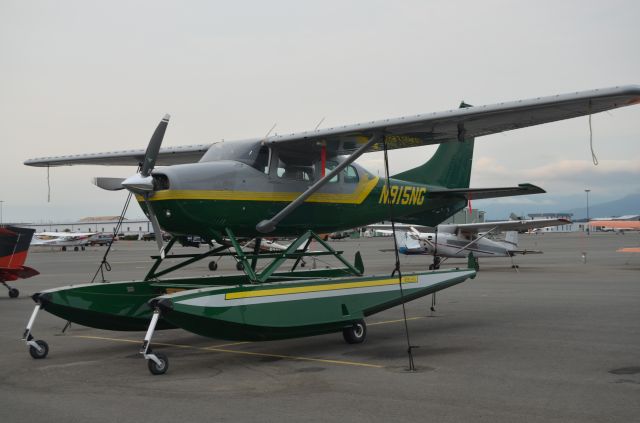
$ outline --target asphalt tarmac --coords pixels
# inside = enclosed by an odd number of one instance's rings
[[[45,360],[32,360],[20,337],[35,303],[28,297],[39,290],[91,280],[105,249],[97,246],[83,252],[31,251],[27,264],[42,272],[38,277],[13,283],[21,292],[19,299],[10,299],[0,290],[0,422],[55,422],[338,421],[358,422],[421,421],[454,422],[631,422],[640,420],[640,255],[616,253],[616,248],[640,246],[640,234],[562,234],[521,235],[521,248],[544,250],[544,254],[517,257],[518,271],[512,269],[510,259],[483,259],[478,277],[437,294],[436,312],[430,312],[431,296],[406,304],[409,331],[417,372],[408,372],[407,344],[401,306],[367,318],[368,338],[362,345],[347,345],[339,334],[261,343],[238,343],[200,337],[179,329],[155,332],[154,349],[168,354],[171,366],[166,375],[152,377],[138,352],[144,333],[103,331],[75,325],[61,335],[65,321],[41,311],[33,330],[35,338],[47,340],[51,350]],[[105,275],[111,281],[144,278],[155,243],[117,242],[109,259],[113,270]],[[334,248],[345,250],[350,260],[356,250],[362,251],[367,274],[391,273],[394,263],[393,254],[378,251],[392,247],[392,238],[333,241]],[[401,258],[403,272],[426,268],[429,257],[414,256]],[[181,274],[196,275],[210,273],[204,261]],[[229,258],[221,259],[219,272],[234,272],[234,263]],[[462,260],[446,262],[443,267],[465,266]]]

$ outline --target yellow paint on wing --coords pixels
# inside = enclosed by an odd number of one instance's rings
[[[229,190],[164,190],[155,192],[149,201],[176,200],[206,200],[239,201],[258,201],[281,202],[291,202],[300,196],[301,192],[260,192]],[[377,184],[379,179],[377,176],[371,179],[364,178],[360,181],[353,193],[315,193],[308,198],[305,202],[350,204],[361,204],[367,197]],[[141,196],[135,195],[138,201],[144,201]]]
[[[264,289],[258,290],[235,292],[225,294],[225,300],[231,300],[245,298],[250,298],[281,295],[305,293],[359,288],[383,286],[388,285],[393,285],[398,283],[397,277],[392,279],[387,279],[370,281],[352,282],[338,283],[318,285],[283,288]],[[402,283],[418,283],[418,276],[406,276],[402,278]]]

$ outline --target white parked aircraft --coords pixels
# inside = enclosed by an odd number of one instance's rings
[[[74,251],[85,250],[86,245],[87,245],[92,241],[92,237],[98,234],[94,232],[86,233],[58,232],[43,232],[34,234],[31,243],[32,246],[57,246],[61,247],[62,251],[66,251],[68,247],[73,247]]]
[[[485,257],[512,257],[518,254],[538,254],[542,251],[518,249],[518,233],[528,231],[537,228],[570,224],[568,219],[539,219],[535,220],[515,220],[462,224],[449,224],[439,225],[436,232],[420,232],[411,226],[408,230],[395,231],[399,252],[403,254],[422,254],[435,255],[436,257],[429,269],[438,269],[442,258],[466,258],[472,251],[474,258]],[[503,240],[490,239],[489,236],[505,231],[505,236]]]

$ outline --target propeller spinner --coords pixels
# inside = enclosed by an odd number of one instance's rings
[[[170,119],[170,115],[166,114],[158,125],[151,138],[146,150],[144,158],[141,164],[140,172],[126,179],[106,177],[95,177],[93,183],[97,186],[103,189],[112,191],[126,189],[135,194],[143,195],[147,211],[153,227],[156,240],[159,249],[162,250],[163,244],[162,232],[156,216],[150,204],[149,198],[151,197],[154,191],[153,180],[151,174],[154,168],[168,123]]]

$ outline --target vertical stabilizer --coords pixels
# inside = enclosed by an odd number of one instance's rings
[[[0,268],[15,269],[19,268],[24,264],[33,234],[36,230],[32,229],[11,226],[0,227]]]
[[[516,231],[509,231],[505,232],[505,242],[509,243],[516,247],[518,246],[518,232]]]
[[[447,188],[465,188],[469,187],[472,165],[474,142],[474,138],[470,138],[463,141],[453,140],[440,144],[434,155],[425,163],[420,166],[398,174],[394,175],[393,178],[406,181],[439,186]],[[459,107],[472,107],[463,102]]]

